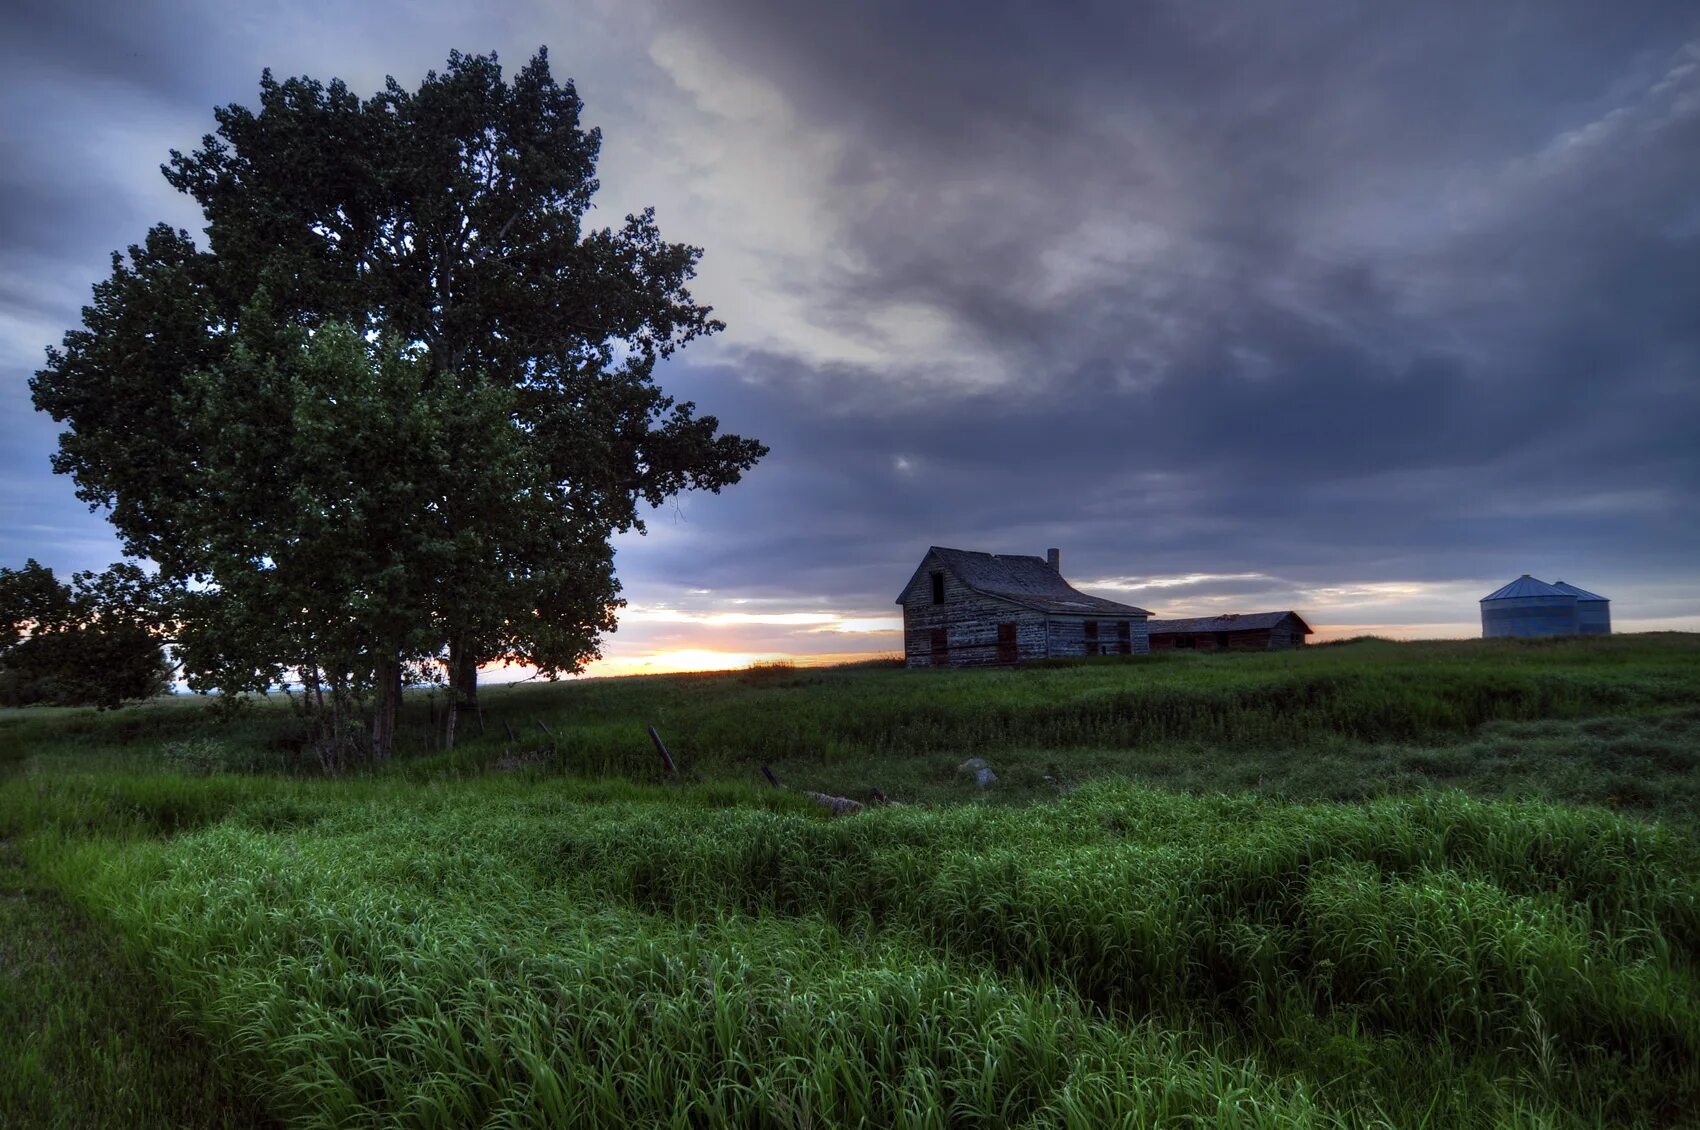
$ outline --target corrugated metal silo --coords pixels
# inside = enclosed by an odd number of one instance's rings
[[[1552,587],[1575,597],[1577,614],[1577,629],[1580,634],[1610,634],[1610,602],[1607,598],[1561,581],[1555,581]]]
[[[1566,635],[1577,633],[1577,597],[1525,574],[1480,601],[1484,637],[1533,637]]]

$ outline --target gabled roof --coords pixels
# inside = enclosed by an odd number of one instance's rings
[[[1561,597],[1574,595],[1534,578],[1527,573],[1483,598],[1483,602],[1495,600],[1537,597]]]
[[[1575,596],[1579,602],[1600,602],[1609,603],[1609,599],[1566,583],[1560,580],[1553,582],[1552,587],[1566,594]]]
[[[1169,634],[1223,632],[1271,629],[1288,617],[1297,620],[1303,630],[1303,634],[1313,634],[1311,628],[1295,613],[1290,610],[1245,614],[1229,614],[1201,618],[1147,621],[1150,634]]]
[[[1042,558],[1035,556],[993,554],[934,546],[927,551],[962,583],[974,591],[1032,609],[1055,614],[1126,616],[1150,616],[1147,610],[1082,593],[1072,587]],[[915,582],[913,575],[904,592]],[[896,603],[902,603],[901,593]]]

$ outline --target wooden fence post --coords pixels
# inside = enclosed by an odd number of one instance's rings
[[[672,757],[655,727],[651,724],[648,728],[648,733],[661,757],[664,767],[669,774],[677,775],[677,769]]]

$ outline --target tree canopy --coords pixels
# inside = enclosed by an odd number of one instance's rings
[[[608,538],[642,525],[641,510],[685,489],[717,490],[738,480],[766,451],[656,386],[655,365],[687,342],[723,328],[688,290],[701,250],[662,239],[652,210],[627,216],[619,227],[587,228],[601,134],[580,124],[582,105],[571,82],[555,82],[542,50],[507,82],[495,56],[455,54],[411,92],[394,81],[364,100],[341,83],[262,75],[258,110],[232,104],[214,111],[219,128],[190,153],[172,152],[163,174],[203,208],[208,246],[161,225],[114,262],[82,319],[31,382],[36,405],[67,426],[54,462],[93,507],[105,507],[128,552],[157,561],[166,577],[194,587],[184,611],[184,663],[198,685],[252,690],[290,668],[386,693],[402,663],[445,657],[461,696],[472,693],[479,661],[522,660],[548,674],[575,671],[595,655],[620,603]]]
[[[92,705],[107,708],[161,694],[168,688],[173,667],[162,646],[172,598],[168,588],[133,564],[116,564],[102,574],[75,573],[69,585],[58,580],[50,569],[31,559],[20,569],[0,568],[0,704]]]

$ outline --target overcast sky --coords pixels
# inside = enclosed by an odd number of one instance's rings
[[[48,467],[57,426],[31,412],[26,382],[108,269],[108,257],[162,219],[199,235],[199,213],[165,184],[157,165],[213,128],[214,105],[256,101],[260,70],[343,79],[368,95],[390,74],[412,87],[452,49],[498,52],[511,71],[546,44],[557,78],[572,78],[604,138],[600,223],[653,203],[666,236],[706,248],[696,291],[729,325],[660,369],[665,387],[773,449],[744,483],[719,496],[686,496],[650,517],[650,536],[621,539],[617,561],[630,603],[604,672],[698,660],[720,666],[762,656],[898,651],[896,595],[929,543],[1017,554],[1061,546],[1065,571],[1081,588],[1169,615],[1295,607],[1327,636],[1370,630],[1404,636],[1476,634],[1478,598],[1524,571],[1607,594],[1618,628],[1700,628],[1700,10],[1689,2],[1334,4],[802,4],[760,0],[256,5],[13,0],[0,53],[0,565],[34,557],[62,572],[109,564],[117,542]]]

